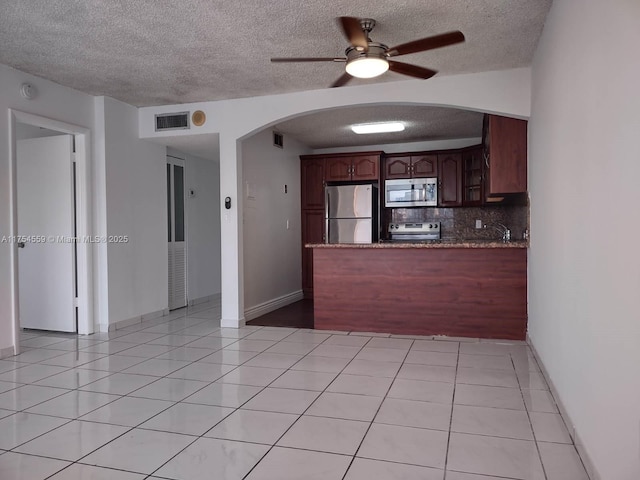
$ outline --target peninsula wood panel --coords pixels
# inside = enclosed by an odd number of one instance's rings
[[[384,332],[397,334],[440,335],[524,340],[526,335],[527,317],[526,249],[507,248],[477,249],[452,249],[316,248],[313,255],[314,269],[314,309],[315,329],[325,329]]]

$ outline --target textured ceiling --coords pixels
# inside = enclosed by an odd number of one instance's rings
[[[372,39],[391,46],[459,28],[466,35],[466,43],[424,53],[402,56],[398,60],[438,70],[442,75],[504,69],[530,65],[531,61],[551,0],[401,0],[397,1],[277,0],[141,0],[119,1],[97,0],[24,0],[0,2],[0,63],[94,95],[106,95],[136,106],[161,105],[264,95],[325,88],[342,74],[344,65],[338,63],[270,64],[269,57],[306,56],[342,56],[347,45],[334,19],[343,15],[375,18],[378,23],[371,35]],[[350,85],[408,79],[393,72],[373,80],[353,80]]]
[[[277,124],[274,129],[291,136],[313,149],[413,142],[421,141],[481,137],[483,113],[474,112],[451,108],[389,105],[380,105],[328,110]],[[351,124],[384,122],[387,121],[400,121],[405,124],[404,132],[369,135],[357,135],[350,130]]]

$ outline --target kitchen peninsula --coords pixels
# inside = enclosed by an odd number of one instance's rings
[[[438,335],[495,338],[521,340],[525,339],[527,320],[527,242],[475,241],[446,241],[439,243],[324,244],[307,245],[313,250],[314,309],[315,328],[341,330],[382,332],[412,335]]]

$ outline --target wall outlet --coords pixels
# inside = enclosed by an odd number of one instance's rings
[[[483,227],[482,220],[480,219],[476,219],[475,222],[475,228],[478,229],[482,229]]]

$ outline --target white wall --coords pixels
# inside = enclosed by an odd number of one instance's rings
[[[13,196],[10,187],[10,181],[13,173],[10,168],[10,137],[8,108],[15,109],[87,128],[93,130],[93,97],[33,76],[28,75],[0,64],[0,213],[0,237],[15,234],[11,212]],[[14,336],[12,286],[14,282],[14,267],[11,262],[12,244],[0,243],[0,357],[13,354]],[[24,82],[30,82],[38,89],[38,96],[32,100],[26,100],[20,96],[20,85]]]
[[[222,326],[238,326],[244,323],[244,286],[242,212],[242,157],[240,141],[255,132],[280,121],[311,112],[337,107],[382,103],[450,106],[528,119],[530,111],[530,68],[521,68],[511,70],[432,78],[428,82],[416,80],[293,93],[289,94],[169,106],[141,108],[139,119],[141,138],[159,138],[184,135],[220,133],[220,152],[221,198],[232,197],[232,209],[221,210],[222,296]],[[154,132],[154,114],[197,110],[204,110],[208,123],[196,129],[166,132]]]
[[[187,269],[187,297],[189,302],[201,300],[212,295],[217,295],[221,292],[220,261],[220,205],[219,160],[209,160],[168,148],[166,153],[185,160],[185,188],[188,196],[185,201],[186,215]],[[191,189],[195,191],[195,196],[190,197],[188,193]],[[215,151],[215,156],[219,158],[219,153]]]
[[[64,135],[66,133],[63,132],[51,130],[23,123],[17,123],[15,131],[16,140],[39,138],[54,136]]]
[[[287,296],[301,296],[301,221],[300,198],[300,155],[310,153],[309,149],[292,138],[285,135],[283,149],[273,146],[272,129],[267,129],[243,141],[242,157],[244,240],[244,298],[245,310],[249,312],[256,307]],[[283,193],[286,184],[288,193]]]
[[[636,50],[640,43],[640,3],[636,0],[555,0],[546,22],[532,68],[532,103],[529,127],[530,150],[529,163],[532,235],[529,262],[529,335],[545,366],[576,431],[584,451],[603,480],[637,480],[640,476],[640,258],[639,250],[640,160],[637,147],[640,136],[640,66]]]
[[[137,108],[107,97],[100,97],[103,101],[105,141],[104,145],[106,204],[106,231],[109,236],[128,235],[129,243],[107,243],[108,275],[108,320],[110,324],[162,311],[168,307],[168,269],[166,194],[166,147],[138,139],[138,115]],[[108,327],[100,324],[101,331]]]
[[[470,138],[426,141],[390,144],[369,145],[349,147],[342,147],[318,149],[313,150],[313,154],[324,154],[350,152],[373,151],[383,151],[386,153],[397,153],[454,149],[477,145],[482,142],[482,137]]]

